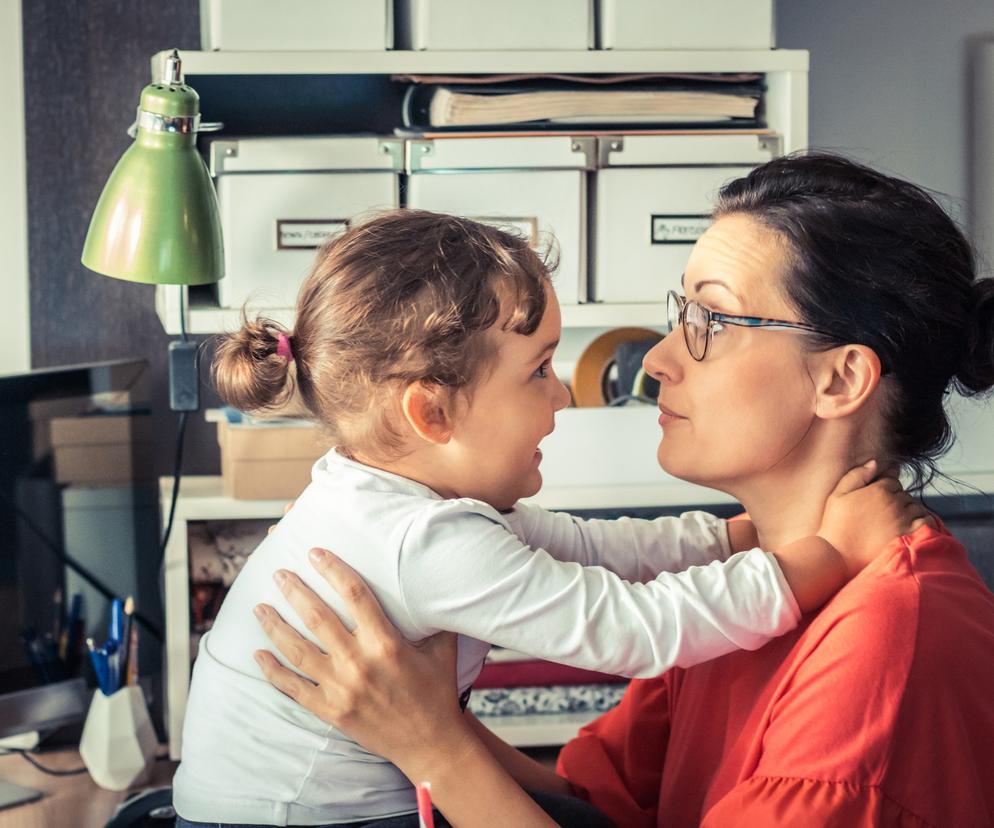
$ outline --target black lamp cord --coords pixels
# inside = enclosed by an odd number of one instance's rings
[[[189,411],[179,411],[175,449],[173,480],[170,505],[166,524],[160,545],[159,556],[159,568],[161,573],[164,566],[166,549],[172,530],[182,474],[183,451],[186,426],[189,418]],[[179,317],[181,341],[187,342],[189,338],[186,327],[186,307],[188,296],[186,292],[180,289]],[[199,358],[195,369],[199,376]]]
[[[15,754],[19,755],[26,761],[40,771],[51,776],[62,777],[72,776],[82,774],[87,772],[86,766],[72,769],[64,770],[50,768],[43,765],[33,758],[30,751],[23,749],[13,748],[0,750],[0,755],[4,755]]]

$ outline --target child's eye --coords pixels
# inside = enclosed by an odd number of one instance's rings
[[[548,373],[551,366],[551,360],[545,360],[535,371],[532,375],[543,379],[548,377]]]

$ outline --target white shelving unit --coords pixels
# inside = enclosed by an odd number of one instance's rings
[[[766,86],[764,100],[766,128],[778,136],[783,153],[807,146],[809,57],[806,51],[588,51],[543,52],[513,51],[433,52],[428,51],[282,52],[183,52],[183,69],[195,87],[198,76],[348,75],[549,73],[728,72],[763,73]],[[239,501],[223,496],[220,477],[184,478],[165,560],[168,682],[167,689],[167,720],[171,756],[178,759],[190,674],[188,523],[205,520],[278,519],[285,504],[281,501]],[[560,509],[628,508],[730,503],[732,498],[663,475],[650,485],[548,486],[533,500],[544,507]],[[198,335],[234,330],[240,323],[240,310],[222,308],[183,288],[159,287],[155,306],[166,333],[179,334],[181,309],[186,309],[186,331]],[[665,308],[658,304],[615,304],[589,303],[562,307],[564,328],[591,329],[633,326],[658,327],[665,318]],[[502,718],[493,728],[505,740],[517,746],[562,745],[595,715],[564,714]],[[250,306],[249,311],[262,313],[292,328],[293,309]],[[162,480],[163,515],[167,514],[172,480]],[[166,51],[152,57],[153,77],[159,77]],[[577,136],[591,131],[577,130]]]
[[[733,51],[624,51],[602,50],[545,52],[513,51],[440,52],[395,50],[391,51],[319,52],[184,52],[182,56],[185,76],[320,75],[347,75],[532,73],[743,72],[763,73],[767,89],[764,99],[767,128],[779,136],[784,153],[807,146],[809,53],[793,50]],[[188,333],[208,334],[237,329],[241,310],[221,308],[188,296],[185,288],[159,287],[155,306],[166,333],[179,334],[181,303],[186,302]],[[626,325],[658,325],[665,316],[665,308],[655,304],[634,305],[593,303],[563,307],[563,323],[565,328],[608,328]],[[293,309],[249,305],[250,311],[262,313],[292,327]],[[158,77],[167,52],[160,52],[152,58],[153,77]]]

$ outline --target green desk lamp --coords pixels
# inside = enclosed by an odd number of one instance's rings
[[[97,203],[84,244],[82,264],[100,274],[132,281],[161,285],[200,285],[218,282],[224,273],[222,238],[216,195],[208,172],[195,146],[197,133],[215,125],[200,124],[199,95],[181,80],[181,61],[176,50],[166,60],[163,81],[151,83],[142,91],[136,124],[135,140],[116,165]]]
[[[164,78],[143,88],[135,124],[129,132],[136,139],[115,166],[94,210],[81,257],[82,265],[99,274],[147,284],[188,286],[216,283],[224,274],[222,235],[216,194],[208,172],[196,148],[196,133],[220,128],[220,124],[200,124],[199,95],[182,81],[180,55],[175,49],[165,60]],[[197,368],[197,343],[187,340],[185,326],[185,301],[179,302],[182,340],[169,345],[170,403],[174,411],[196,411],[199,406],[199,384]]]

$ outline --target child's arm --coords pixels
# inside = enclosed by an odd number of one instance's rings
[[[872,556],[888,539],[907,531],[912,514],[902,502],[908,499],[894,480],[897,492],[885,482],[835,495],[829,501],[857,516],[872,500],[878,537],[867,542],[845,528],[855,521],[832,516],[847,512],[835,506],[827,510],[822,537],[803,539],[771,554],[755,548],[720,561],[674,573],[664,572],[648,583],[631,583],[604,569],[557,561],[543,551],[531,549],[484,515],[468,512],[464,502],[446,500],[433,506],[407,533],[396,579],[412,623],[427,635],[442,628],[559,663],[630,677],[655,676],[674,666],[686,667],[740,649],[754,649],[795,626],[802,612],[816,608]],[[857,470],[847,475],[853,489],[863,487],[866,472]],[[893,503],[893,521],[882,521],[877,513]]]
[[[631,583],[601,567],[556,561],[544,551],[532,549],[484,515],[467,512],[463,502],[443,501],[407,532],[396,581],[412,625],[428,635],[442,628],[548,660],[617,675],[645,677],[657,675],[674,666],[689,666],[738,649],[754,649],[795,626],[801,613],[774,557],[757,548],[727,559],[673,573],[664,572],[648,583]]]
[[[650,520],[623,517],[615,520],[588,520],[561,512],[552,512],[530,504],[518,504],[513,511],[505,516],[517,535],[529,546],[543,549],[560,561],[574,561],[585,566],[602,566],[632,582],[650,581],[663,571],[676,572],[695,565],[705,565],[715,560],[726,560],[730,554],[757,546],[750,521],[735,522],[743,524],[737,527],[704,511],[687,512],[679,517],[663,517]]]

